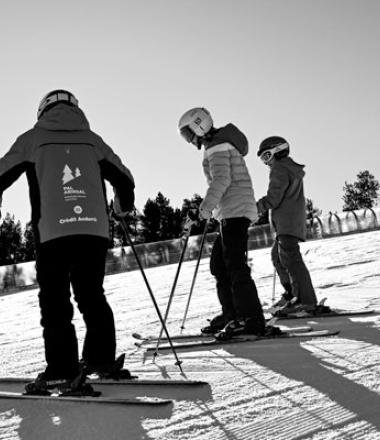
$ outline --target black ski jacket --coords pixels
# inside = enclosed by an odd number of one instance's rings
[[[104,179],[108,180],[114,188],[115,193],[118,197],[123,211],[132,210],[134,203],[134,180],[130,171],[124,166],[119,158],[100,136],[90,130],[89,124],[81,109],[63,104],[58,104],[43,115],[32,129],[21,135],[10,149],[0,161],[0,196],[22,173],[26,172],[32,209],[32,221],[37,244],[61,237],[80,234],[109,237],[109,229],[106,194]]]

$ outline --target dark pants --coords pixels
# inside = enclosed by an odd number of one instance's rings
[[[47,366],[46,372],[52,376],[67,377],[75,375],[78,371],[78,345],[75,329],[72,323],[73,313],[73,306],[70,300],[70,283],[73,290],[75,300],[86,324],[86,334],[82,354],[85,361],[94,364],[100,364],[113,362],[115,358],[116,343],[113,313],[104,295],[103,284],[107,246],[107,240],[100,237],[80,235],[60,238],[41,244],[37,247],[37,280],[40,287],[39,300]]]
[[[215,276],[218,296],[222,309],[223,314],[229,319],[251,317],[260,320],[264,320],[262,308],[258,296],[256,286],[250,274],[250,269],[247,263],[247,247],[249,220],[245,218],[233,218],[222,220],[220,226],[220,232],[213,246],[210,262],[210,267],[211,273]]]
[[[273,245],[271,253],[273,265],[274,265],[279,276],[281,283],[287,292],[298,298],[301,303],[307,305],[317,305],[317,300],[309,272],[303,260],[300,252],[299,243],[300,240],[296,237],[288,235],[279,235]]]

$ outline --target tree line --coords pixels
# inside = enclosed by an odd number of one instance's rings
[[[170,200],[159,191],[154,199],[148,199],[141,212],[136,210],[130,213],[127,219],[130,236],[135,243],[147,243],[168,240],[180,237],[183,230],[183,225],[190,209],[198,208],[202,201],[202,197],[198,194],[194,194],[191,198],[183,200],[182,208],[173,208],[170,204]],[[0,265],[6,265],[35,260],[35,251],[32,226],[29,221],[23,229],[20,221],[16,221],[14,216],[7,212],[0,225]],[[345,182],[343,189],[343,211],[371,208],[377,205],[380,184],[369,171],[365,170],[358,173],[356,181],[352,183]],[[127,244],[121,228],[114,219],[110,217],[110,235],[109,248]],[[322,214],[321,210],[314,206],[313,201],[309,197],[306,201],[306,218],[311,219]],[[192,227],[191,235],[198,235],[203,232],[205,225],[204,221]],[[208,228],[208,233],[217,230],[217,220],[211,219]],[[267,224],[269,220],[267,214],[258,220],[256,224]],[[109,208],[112,209],[112,201]]]

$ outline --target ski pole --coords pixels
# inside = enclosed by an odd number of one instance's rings
[[[276,269],[274,266],[273,279],[272,296],[272,306],[274,305],[275,301],[275,297],[276,281]]]
[[[272,306],[274,305],[275,301],[275,296],[276,280],[277,270],[276,272],[276,268],[274,265],[273,270],[274,270],[273,274],[273,278],[272,297]],[[276,240],[276,232],[273,225],[272,218],[272,210],[270,210],[269,213],[269,218],[270,230],[274,243]]]
[[[179,275],[182,264],[185,254],[187,248],[187,244],[190,236],[191,230],[191,225],[186,233],[177,269],[172,288],[170,293],[164,319],[165,326],[166,324],[169,312],[174,295]],[[158,350],[161,340],[163,332],[163,327],[162,325],[158,338],[155,351],[154,350],[153,357],[155,358],[158,354]]]
[[[117,217],[114,213],[114,218],[118,221],[122,228],[126,238],[131,248],[144,280],[147,288],[150,295],[158,316],[164,330],[169,343],[176,361],[175,365],[178,366],[182,374],[184,373],[181,364],[183,363],[179,359],[166,326],[154,295],[147,278],[139,257],[137,253],[134,245],[130,238],[124,219]]]
[[[199,254],[198,257],[194,273],[190,290],[186,308],[185,311],[182,323],[180,328],[182,334],[182,330],[185,329],[185,323],[187,316],[192,295],[196,280],[201,258],[207,232],[209,223],[208,219],[205,224],[205,225],[200,246]]]

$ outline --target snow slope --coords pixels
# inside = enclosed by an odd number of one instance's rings
[[[14,401],[0,401],[0,439],[25,439],[32,440],[79,439],[83,440],[118,439],[244,440],[269,439],[283,440],[380,439],[380,314],[367,316],[288,321],[286,325],[293,326],[309,323],[317,329],[328,328],[342,330],[338,337],[298,340],[265,341],[178,352],[187,378],[208,380],[209,386],[191,388],[171,387],[102,387],[103,395],[133,396],[142,395],[172,398],[175,404],[160,408],[105,406],[90,404]],[[370,307],[380,312],[380,232],[371,232],[303,243],[301,247],[319,298],[327,297],[328,305],[343,308]],[[137,331],[146,334],[157,334],[160,329],[157,318],[140,273],[135,272],[109,276],[105,282],[106,293],[115,313],[118,333],[118,351],[127,353],[128,367],[139,376],[181,378],[170,352],[160,353],[155,364],[133,345],[132,332]],[[0,375],[34,375],[45,367],[36,290],[0,297]],[[213,280],[208,271],[208,259],[203,259],[201,264],[185,330],[189,332],[196,330],[210,317],[219,312]],[[250,252],[252,270],[263,304],[271,304],[273,275],[268,248]],[[183,265],[169,319],[169,330],[178,334],[195,265],[194,260]],[[166,304],[177,265],[147,269],[147,276],[163,311]],[[83,325],[78,312],[75,318],[79,336],[83,339]],[[281,292],[281,287],[277,285],[277,297]]]

